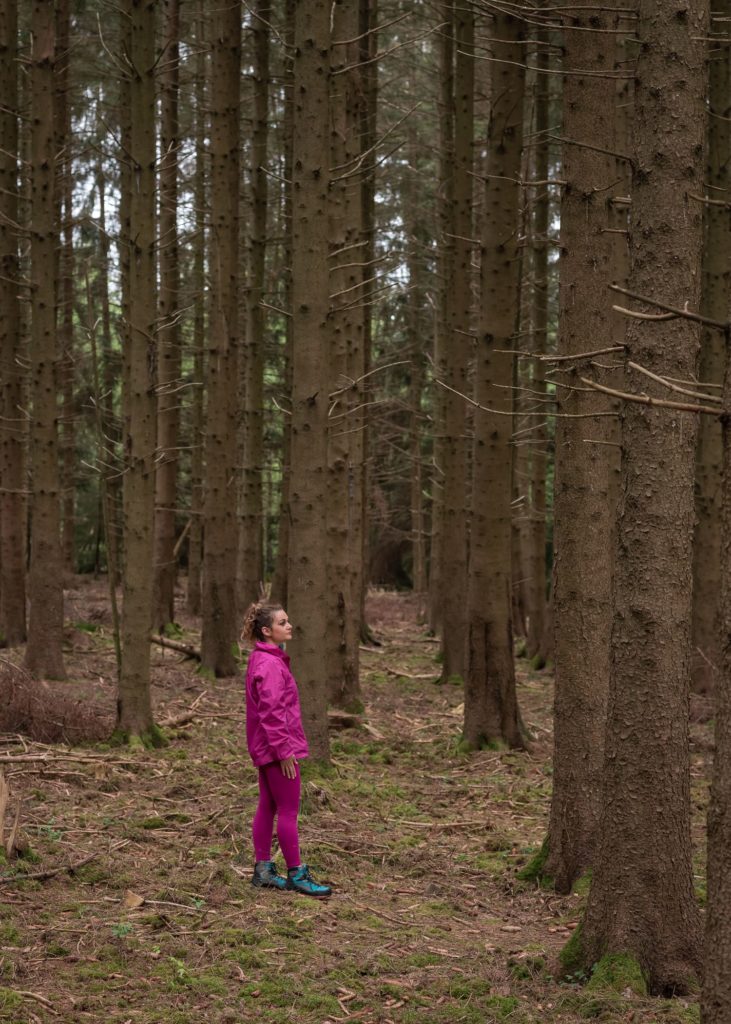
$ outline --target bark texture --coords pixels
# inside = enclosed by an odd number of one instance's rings
[[[30,609],[25,665],[34,676],[59,679],[66,678],[62,651],[63,633],[63,580],[60,524],[61,504],[58,429],[58,355],[55,319],[55,249],[58,239],[54,203],[55,140],[53,123],[54,103],[55,28],[54,4],[48,0],[35,0],[32,9],[31,97],[32,117],[31,144],[31,315],[30,364],[32,407],[29,454],[32,474],[29,589]]]
[[[624,953],[636,958],[645,973],[650,990],[657,993],[686,991],[700,967],[700,920],[694,897],[691,859],[688,726],[694,455],[697,427],[695,416],[626,403],[622,413],[622,478],[615,561],[614,608],[601,837],[595,854],[592,885],[581,935],[582,959],[589,966],[607,954]],[[688,196],[702,192],[703,153],[704,39],[708,33],[707,8],[697,2],[683,9],[641,0],[633,141],[632,205],[630,227],[630,288],[635,293],[697,310],[700,296],[701,205]],[[629,318],[626,335],[627,358],[660,375],[689,380],[695,372],[699,338],[697,325],[681,318],[653,323]],[[636,389],[657,394],[644,376]],[[643,313],[657,310],[640,303]]]
[[[590,414],[609,410],[606,397],[580,389],[589,364],[571,361],[558,389],[558,412],[586,418],[557,418],[554,502],[555,620],[554,780],[549,827],[549,855],[544,871],[560,892],[569,892],[574,882],[592,863],[601,803],[604,738],[610,665],[613,507],[610,496],[609,430],[606,417],[592,419]],[[565,38],[564,135],[583,145],[564,145],[562,175],[566,182],[562,193],[559,313],[559,356],[571,356],[613,344],[610,294],[607,287],[613,276],[613,236],[609,234],[611,189],[617,177],[616,161],[600,149],[613,149],[614,105],[606,102],[607,81],[599,76],[612,70],[614,62],[614,19],[597,3],[593,11],[576,15]]]
[[[254,57],[254,81],[252,149],[251,221],[249,232],[249,261],[248,324],[242,355],[244,361],[243,453],[243,473],[241,491],[238,594],[242,610],[258,597],[260,582],[264,581],[263,508],[262,476],[264,457],[263,441],[264,313],[262,306],[266,250],[268,183],[266,171],[268,140],[269,46],[269,23],[271,19],[271,5],[269,0],[258,0],[252,25]]]
[[[293,62],[290,58],[285,65],[285,87],[282,123],[284,158],[283,209],[284,248],[284,309],[291,309],[292,227],[292,153],[293,131]],[[271,586],[271,597],[287,607],[290,515],[289,506],[289,487],[291,460],[291,417],[282,415],[282,473],[280,514],[277,535],[277,558]],[[292,357],[292,317],[287,317],[284,358],[284,378],[285,392],[291,395]],[[285,22],[284,35],[288,53],[292,55],[294,48],[295,0],[285,0]]]
[[[179,253],[177,215],[178,197],[178,152],[180,143],[178,121],[180,13],[178,0],[165,0],[162,6],[164,55],[160,75],[160,105],[161,109],[159,219],[160,250],[159,261],[160,285],[159,296],[157,433],[157,456],[155,486],[155,531],[153,625],[155,632],[160,632],[175,619],[174,597],[176,576],[176,524],[177,484],[179,457],[181,342],[177,320],[179,313]]]
[[[202,524],[203,504],[203,444],[204,402],[206,306],[205,283],[206,206],[205,144],[206,122],[204,110],[206,75],[205,23],[202,11],[202,0],[198,1],[196,15],[196,42],[198,47],[195,66],[195,159],[194,182],[195,208],[195,235],[192,272],[192,284],[194,300],[193,333],[193,378],[197,385],[192,392],[191,429],[191,525],[188,542],[188,573],[186,599],[187,609],[191,614],[199,615],[201,608],[201,581],[203,534]]]
[[[358,161],[360,154],[360,77],[358,67],[358,40],[361,17],[358,4],[341,0],[333,4],[330,91],[330,147],[333,178],[330,188],[329,220],[330,236],[329,390],[333,397],[329,420],[328,459],[327,551],[329,580],[328,669],[328,691],[330,702],[355,711],[359,703],[360,594],[352,564],[361,555],[360,528],[362,492],[360,485],[361,463],[356,449],[359,430],[363,332],[362,285],[363,281],[360,190]]]
[[[210,260],[212,280],[207,371],[207,409],[205,439],[204,548],[202,591],[202,666],[217,676],[232,676],[236,670],[236,643],[238,636],[236,585],[237,558],[236,477],[236,421],[238,345],[238,233],[240,71],[241,61],[241,4],[236,0],[228,6],[216,10],[211,27],[211,95],[210,99],[211,193],[211,215]]]
[[[328,395],[327,350],[329,298],[328,245],[329,131],[329,89],[330,3],[326,0],[315,0],[295,7],[293,158],[293,281],[292,285],[293,363],[288,599],[290,619],[294,624],[295,669],[302,698],[303,721],[313,758],[329,759],[326,706],[328,602],[328,583],[326,569],[326,531],[323,511],[327,506],[327,433]]]
[[[451,298],[446,323],[445,378],[450,388],[445,397],[444,479],[441,546],[442,564],[441,594],[443,602],[441,614],[442,623],[443,679],[465,676],[467,621],[464,596],[467,590],[468,448],[466,433],[466,406],[463,396],[469,392],[469,368],[472,354],[469,336],[472,289],[473,219],[472,213],[473,181],[474,59],[474,13],[467,5],[457,4],[453,12],[456,53],[454,83],[454,127],[453,244],[448,276],[445,286]]]
[[[517,702],[513,656],[511,532],[513,358],[507,351],[513,349],[519,294],[518,244],[524,81],[525,75],[521,57],[524,26],[521,18],[496,13],[492,29],[492,109],[489,127],[482,249],[480,323],[478,333],[475,394],[477,403],[494,411],[477,411],[475,418],[473,460],[472,512],[468,589],[468,661],[465,681],[464,742],[471,749],[505,743],[514,748],[523,745]]]
[[[731,1019],[731,922],[728,911],[731,901],[731,359],[726,366],[723,396],[723,480],[721,566],[721,645],[723,653],[722,676],[716,690],[715,751],[708,820],[707,883],[708,902],[705,923],[704,977],[701,1004],[701,1018],[705,1024],[724,1024]],[[728,4],[724,10],[728,16]]]
[[[17,235],[14,226],[18,221],[18,123],[17,0],[5,0],[0,5],[0,95],[4,98],[0,107],[0,308],[3,312],[0,318],[0,414],[4,428],[0,432],[0,643],[11,648],[20,644],[26,639],[25,550],[26,544],[25,418],[21,410],[23,402],[23,375],[19,358],[21,351],[21,322],[17,282],[19,273]]]
[[[527,528],[525,532],[524,562],[526,569],[527,654],[537,667],[543,667],[546,659],[544,644],[547,603],[546,538],[546,474],[548,459],[548,431],[538,420],[529,436],[533,439],[530,451],[530,497]],[[548,186],[539,184],[536,189],[533,214],[532,265],[531,351],[540,356],[547,351],[548,329],[548,267],[550,202]],[[549,143],[545,137],[550,128],[549,91],[549,58],[547,32],[541,29],[539,39],[543,47],[536,57],[535,125],[536,141],[534,165],[534,179],[544,183],[549,177]],[[542,399],[546,394],[545,363],[539,358],[532,363],[531,387],[535,398],[532,408],[541,411]]]
[[[703,692],[713,691],[720,668],[722,651],[720,642],[719,603],[721,581],[721,487],[722,451],[721,424],[713,417],[701,416],[696,459],[696,522],[693,565],[692,680],[694,689]],[[731,81],[729,65],[730,47],[726,41],[709,43],[709,77],[708,148],[706,176],[708,198],[728,200],[731,177]],[[713,319],[722,320],[727,317],[731,278],[731,207],[708,204],[704,210],[704,242],[702,280],[702,312]],[[719,387],[723,381],[726,343],[721,333],[704,327],[701,334],[700,380]],[[722,18],[730,16],[731,6],[727,0],[722,0],[714,8]],[[720,21],[718,35],[722,35],[729,22]]]
[[[156,147],[154,117],[155,101],[155,5],[153,0],[125,0],[120,9],[124,31],[129,32],[129,137],[124,158],[132,164],[126,182],[130,188],[128,233],[122,238],[127,247],[128,298],[123,380],[123,440],[125,473],[123,481],[124,551],[122,631],[122,656],[118,692],[118,732],[129,739],[146,739],[153,731],[150,691],[150,631],[152,616],[154,530],[154,464],[156,437],[156,403],[155,398],[157,341],[155,334],[157,311],[155,244],[155,165]]]

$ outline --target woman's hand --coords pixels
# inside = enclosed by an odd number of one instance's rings
[[[292,756],[288,758],[280,761],[280,767],[283,775],[291,779],[296,779],[296,768],[298,763],[295,757]]]

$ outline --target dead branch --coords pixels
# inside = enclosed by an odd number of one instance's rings
[[[435,383],[460,397],[474,407],[486,412],[511,417],[523,418],[537,417],[544,419],[548,414],[555,417],[576,419],[581,418],[611,417],[616,416],[617,412],[603,411],[588,413],[530,412],[518,412],[494,409],[484,406],[438,379],[434,378]]]
[[[700,413],[718,416],[722,414],[720,410],[709,407],[687,403],[674,402],[655,398],[646,394],[636,394],[619,391],[597,383],[581,376],[581,381],[593,389],[620,399],[654,407],[669,408],[681,411]]]
[[[629,361],[628,366],[655,381],[661,384],[670,390],[696,398],[701,398],[714,403],[721,404],[722,400],[719,396],[710,395],[695,391],[685,388],[670,380],[655,374],[635,362]]]
[[[151,642],[161,647],[170,649],[176,651],[185,655],[189,658],[200,661],[202,657],[201,650],[192,645],[173,640],[159,635],[151,635]]]
[[[95,859],[99,855],[95,852],[77,861],[54,869],[29,873],[19,873],[11,875],[0,875],[0,884],[11,883],[16,883],[28,880],[46,880],[56,876],[67,872],[72,874],[81,867]]]
[[[672,306],[657,300],[631,291],[621,286],[614,284],[609,284],[609,289],[639,301],[663,310],[676,316],[691,320],[722,331],[728,335],[731,331],[731,321],[719,321],[688,310]]]

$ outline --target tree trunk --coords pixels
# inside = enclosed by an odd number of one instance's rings
[[[440,83],[439,116],[439,183],[437,194],[438,223],[437,227],[438,311],[435,320],[434,345],[434,364],[436,373],[442,381],[447,379],[447,353],[450,340],[449,327],[451,323],[453,298],[449,284],[452,279],[454,256],[454,33],[453,0],[448,0],[438,14],[444,24],[440,31],[439,61]],[[445,543],[447,442],[446,438],[447,392],[437,385],[433,396],[434,414],[434,440],[431,487],[432,500],[429,581],[429,620],[432,631],[436,633],[443,630],[445,598],[441,585],[447,576]]]
[[[17,284],[19,273],[17,232],[14,226],[18,221],[18,121],[17,0],[4,0],[0,5],[0,94],[3,98],[0,108],[0,308],[3,312],[0,322],[0,412],[3,428],[0,432],[0,643],[11,648],[23,643],[26,637],[25,555],[26,551],[26,484],[24,446],[26,421],[23,412],[23,375],[19,360],[21,349],[21,322]]]
[[[178,151],[180,143],[178,121],[180,19],[179,0],[164,0],[162,42],[164,50],[160,72],[160,96],[161,126],[160,130],[159,265],[160,282],[159,301],[157,419],[157,452],[155,482],[155,547],[154,556],[153,631],[160,632],[175,619],[176,531],[177,479],[179,461],[181,342],[177,321],[180,305],[177,209],[178,203]]]
[[[375,58],[378,51],[378,0],[360,0],[360,60],[362,67],[363,99],[360,110],[363,159],[360,182],[360,192],[363,245],[361,250],[364,262],[369,266],[375,257],[376,239],[375,199],[376,189],[376,149],[378,122],[378,63]],[[366,600],[369,581],[368,572],[370,543],[368,510],[371,481],[371,425],[370,410],[366,407],[363,411],[363,428],[361,438],[361,464],[359,476],[353,486],[360,489],[361,524],[360,543],[360,575],[356,586],[359,590],[360,614],[360,636],[362,641],[369,641],[373,639],[366,618]],[[371,370],[373,336],[373,316],[372,307],[374,288],[366,273],[362,291],[362,298],[364,311],[362,349],[363,375]]]
[[[326,706],[328,602],[329,596],[325,557],[327,539],[323,511],[327,506],[327,418],[329,405],[327,359],[329,275],[328,270],[329,112],[328,89],[330,34],[330,0],[315,0],[296,6],[295,23],[293,161],[293,366],[290,510],[289,614],[295,628],[296,673],[300,687],[304,723],[313,758],[329,759]]]
[[[195,616],[201,614],[201,578],[203,539],[202,519],[203,509],[203,449],[205,349],[205,331],[206,325],[205,300],[206,191],[205,154],[206,121],[205,116],[206,44],[204,27],[203,0],[198,0],[196,12],[196,44],[194,120],[195,142],[194,195],[195,199],[195,233],[192,275],[192,283],[194,310],[193,323],[193,378],[196,385],[192,392],[191,429],[191,525],[188,541],[188,572],[186,602],[188,611]]]
[[[492,110],[488,141],[487,172],[485,188],[481,281],[481,304],[476,375],[476,401],[496,411],[475,413],[473,465],[472,518],[467,610],[469,627],[468,663],[465,681],[464,742],[469,749],[504,743],[516,748],[523,745],[516,697],[511,612],[511,550],[512,412],[513,358],[505,351],[513,349],[519,294],[518,242],[524,79],[522,59],[524,31],[522,19],[498,13],[493,20]]]
[[[111,586],[116,587],[120,584],[121,537],[121,479],[119,470],[121,470],[119,417],[115,413],[115,388],[119,377],[120,357],[112,348],[112,330],[109,294],[109,238],[107,234],[105,172],[100,158],[96,168],[96,178],[99,201],[99,263],[98,286],[101,311],[102,369],[103,388],[101,397],[103,414],[103,435],[105,439],[104,458],[107,465],[116,469],[104,469],[108,519],[105,536],[107,572],[111,574]]]
[[[731,359],[727,354],[723,390],[722,444],[723,448],[721,561],[720,565],[721,597],[719,611],[719,643],[722,653],[722,672],[716,688],[715,748],[708,820],[707,885],[708,900],[705,923],[704,977],[701,1004],[701,1018],[704,1024],[724,1024],[731,1019],[731,922],[728,911],[731,900]],[[716,56],[722,67],[710,70],[712,82],[717,88],[724,77],[728,81],[730,48],[728,42],[718,40]],[[728,19],[731,14],[731,2],[724,0],[717,9],[721,16],[715,35],[728,38]],[[719,95],[712,86],[711,118],[728,112],[714,103]],[[719,340],[728,342],[728,336],[718,332]],[[728,99],[728,88],[723,95]]]
[[[250,242],[248,308],[248,328],[242,354],[244,361],[245,400],[243,410],[243,476],[241,494],[240,540],[238,594],[243,609],[258,598],[260,584],[264,579],[262,471],[264,462],[263,409],[264,349],[265,314],[261,304],[263,298],[267,226],[268,180],[265,168],[267,160],[268,138],[269,44],[270,0],[257,0],[252,25],[254,56],[254,84],[252,150],[252,220],[250,228]]]
[[[129,274],[127,318],[127,341],[124,356],[123,441],[125,469],[123,489],[125,566],[123,571],[122,656],[118,695],[117,733],[132,742],[156,743],[160,739],[153,722],[150,695],[150,631],[152,618],[154,483],[156,428],[156,374],[155,161],[155,6],[153,0],[124,0],[120,9],[124,31],[129,32],[129,144],[121,159],[130,161],[129,234],[122,240],[127,243]]]
[[[354,451],[360,416],[354,409],[353,395],[360,399],[362,383],[350,384],[362,376],[362,346],[363,318],[361,289],[363,280],[360,193],[358,176],[360,149],[358,42],[361,15],[357,3],[338,0],[333,4],[330,91],[330,116],[331,120],[330,159],[333,175],[330,191],[329,235],[330,239],[329,389],[333,397],[329,420],[327,508],[327,562],[329,581],[329,618],[327,631],[328,695],[331,703],[352,711],[360,704],[358,679],[360,594],[356,591],[352,560],[361,556],[359,523],[361,487],[355,488],[355,475],[362,471]],[[340,40],[353,40],[346,46]]]
[[[210,129],[212,171],[211,178],[211,314],[207,374],[207,414],[204,456],[205,460],[202,666],[217,676],[230,676],[236,673],[235,647],[238,636],[236,586],[237,555],[236,478],[236,438],[238,333],[238,262],[239,128],[241,44],[241,9],[238,1],[216,11],[212,21]]]
[[[569,892],[575,880],[592,864],[600,811],[604,739],[609,681],[609,647],[611,623],[612,547],[613,510],[610,492],[609,436],[606,417],[591,419],[592,413],[608,411],[607,399],[595,392],[581,390],[580,376],[587,376],[588,362],[569,360],[558,391],[558,412],[581,417],[556,419],[556,459],[554,491],[555,617],[554,781],[549,828],[549,855],[544,871],[560,892]],[[571,356],[613,344],[613,327],[607,283],[613,279],[613,236],[609,233],[611,189],[617,178],[616,161],[600,150],[613,148],[614,106],[606,101],[607,83],[602,74],[610,74],[614,65],[613,34],[617,20],[603,12],[599,1],[593,11],[577,15],[565,37],[564,136],[581,142],[582,146],[564,145],[562,176],[567,183],[562,193],[559,319],[559,356]],[[580,68],[592,73],[585,77],[576,73]]]
[[[622,481],[615,562],[609,705],[601,825],[585,919],[578,943],[585,968],[609,955],[622,953],[637,960],[653,993],[684,992],[695,979],[699,966],[700,921],[694,897],[691,859],[688,725],[694,454],[697,426],[694,416],[627,402],[622,411]],[[639,5],[632,185],[630,289],[637,294],[697,310],[699,301],[702,207],[689,196],[703,192],[704,39],[708,33],[707,8],[698,2],[682,12],[644,0]],[[683,318],[653,324],[629,318],[626,335],[627,358],[658,375],[690,380],[694,374],[699,342],[697,325]],[[634,380],[639,391],[667,395],[643,376]],[[654,306],[640,302],[643,313],[658,313]]]
[[[474,71],[474,15],[471,9],[458,4],[454,11],[454,24],[456,53],[454,87],[454,170],[453,257],[445,284],[451,297],[447,326],[446,382],[453,390],[446,393],[442,538],[442,678],[446,680],[465,677],[467,624],[465,598],[467,590],[467,527],[468,479],[465,398],[469,391],[468,376],[471,353],[469,341],[472,282],[472,238]]]
[[[62,399],[61,437],[60,442],[62,497],[62,556],[64,572],[68,575],[75,571],[75,489],[76,433],[74,393],[75,367],[73,319],[74,293],[74,271],[72,194],[73,174],[71,155],[70,56],[70,31],[71,9],[70,0],[59,0],[56,7],[56,47],[57,57],[54,75],[56,89],[55,102],[55,192],[56,214],[61,243],[57,253],[57,330],[59,354],[59,371]]]
[[[30,611],[25,665],[35,677],[66,678],[62,652],[63,634],[63,578],[61,552],[57,380],[58,351],[55,324],[55,250],[57,239],[54,203],[55,140],[53,131],[55,44],[54,6],[50,0],[35,0],[32,9],[31,99],[32,115],[31,144],[32,215],[31,228],[31,326],[30,363],[32,406],[29,453],[32,472],[29,593]]]
[[[289,490],[291,459],[291,416],[282,414],[282,437],[280,514],[277,533],[277,558],[271,586],[271,597],[287,607],[290,515]],[[292,237],[292,173],[293,109],[293,64],[291,58],[286,63],[283,109],[284,163],[283,204],[284,232],[284,309],[291,309]],[[292,368],[292,316],[286,318],[286,329],[283,378],[286,394],[291,394],[292,388],[291,372]],[[285,0],[285,20],[284,35],[288,54],[292,54],[294,49],[294,32],[295,0]]]
[[[722,653],[718,620],[721,579],[721,486],[722,450],[721,425],[714,417],[704,416],[700,420],[696,464],[696,524],[694,542],[692,648],[691,672],[694,690],[702,692],[713,691],[720,666]],[[731,152],[731,99],[729,91],[729,47],[727,42],[713,42],[709,55],[709,75],[708,146],[706,180],[710,187],[709,198],[728,200],[729,193]],[[701,309],[707,317],[724,320],[728,313],[729,287],[731,276],[731,207],[709,205],[704,208],[704,239]],[[725,339],[719,332],[704,327],[701,334],[700,381],[718,386],[722,384],[726,351]],[[723,0],[719,9],[729,16],[729,0]]]
[[[546,658],[543,648],[546,620],[547,589],[546,552],[546,474],[548,458],[548,435],[546,427],[542,425],[531,431],[530,474],[529,489],[530,497],[525,552],[528,631],[527,636],[527,654],[537,669],[544,666]],[[549,193],[546,184],[538,184],[534,197],[532,256],[533,278],[530,343],[532,352],[539,356],[547,352],[548,322],[548,237],[550,213]],[[536,148],[533,167],[535,180],[544,183],[549,177],[549,142],[545,137],[550,128],[548,35],[545,30],[539,30],[539,39],[542,47],[537,56],[535,107]],[[531,387],[534,394],[533,407],[540,412],[544,406],[542,400],[546,395],[545,363],[538,358],[532,361]]]

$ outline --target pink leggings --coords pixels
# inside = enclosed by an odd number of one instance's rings
[[[299,809],[301,780],[299,766],[295,766],[296,776],[293,780],[284,775],[278,762],[274,762],[259,767],[259,802],[253,819],[252,828],[255,857],[256,861],[270,861],[275,814],[277,818],[277,835],[282,853],[288,868],[297,867],[301,864],[299,846],[297,821]]]

